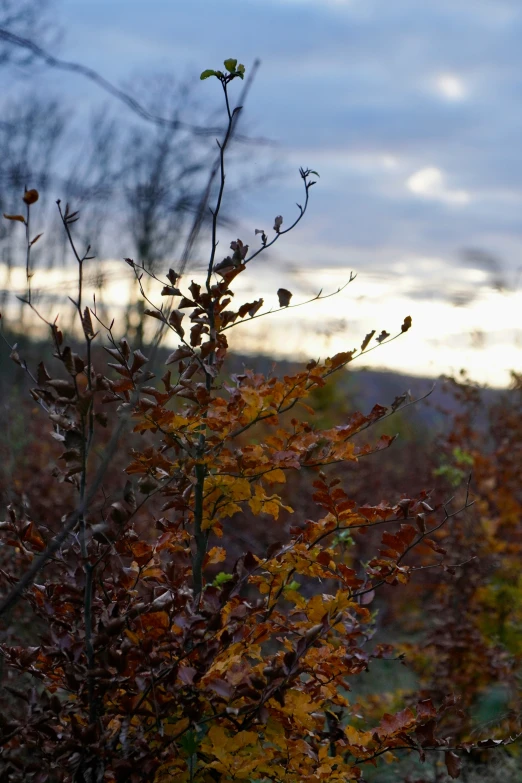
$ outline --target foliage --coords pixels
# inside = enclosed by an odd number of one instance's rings
[[[406,395],[366,413],[352,412],[342,425],[322,428],[310,423],[313,412],[306,400],[352,360],[394,338],[385,329],[367,334],[358,350],[349,350],[280,378],[247,371],[226,376],[223,370],[230,330],[265,314],[262,298],[234,307],[232,282],[255,266],[254,260],[301,220],[307,208],[314,172],[300,169],[305,198],[295,221],[285,230],[280,214],[275,218],[273,239],[261,231],[260,246],[252,251],[239,239],[231,243],[231,254],[217,264],[217,224],[225,183],[225,153],[237,109],[229,108],[228,84],[245,70],[230,58],[222,71],[203,72],[202,77],[216,75],[224,91],[229,128],[219,145],[221,182],[213,216],[210,257],[205,282],[185,285],[171,268],[164,279],[128,258],[146,302],[145,314],[177,337],[178,347],[169,355],[161,382],[153,386],[148,356],[131,346],[82,301],[83,268],[89,256],[78,252],[71,232],[78,213],[59,207],[63,225],[78,264],[78,296],[74,303],[85,341],[82,354],[70,347],[56,321],[49,323],[57,369],[41,360],[34,376],[14,345],[10,357],[33,377],[32,400],[44,411],[63,450],[53,478],[77,496],[63,495],[61,504],[30,516],[27,505],[11,504],[1,528],[4,548],[2,579],[7,591],[0,610],[7,623],[2,649],[11,703],[0,716],[3,739],[3,779],[15,781],[280,781],[360,781],[381,756],[392,762],[405,750],[424,760],[429,750],[442,755],[451,778],[459,777],[459,750],[470,745],[437,729],[452,722],[456,704],[450,681],[431,698],[422,691],[388,711],[382,703],[359,704],[350,695],[351,685],[379,659],[401,660],[390,644],[374,644],[375,616],[370,607],[375,596],[396,586],[406,586],[418,571],[458,567],[438,541],[440,531],[470,506],[468,491],[457,506],[436,500],[430,491],[399,495],[392,502],[356,502],[333,471],[335,466],[353,463],[389,448],[395,438],[385,433],[366,442],[361,435],[411,403]],[[228,551],[235,532],[277,521],[283,534],[263,555],[247,550],[231,563]],[[294,513],[284,484],[291,474],[303,474],[313,487],[314,511],[291,520],[288,536],[282,523]],[[92,349],[99,330],[105,334],[111,369],[102,371]],[[29,216],[33,200],[24,196],[28,212],[20,218],[26,229],[28,290],[26,304],[31,309]],[[142,282],[145,273],[160,283],[164,304],[156,305],[145,293]],[[132,450],[121,477],[121,440],[129,423],[135,434]],[[355,541],[369,536],[376,550],[364,560],[354,556]],[[291,291],[279,290],[280,309],[291,307]],[[29,610],[38,644],[27,643]],[[412,318],[405,317],[396,337],[409,330]],[[496,740],[476,741],[478,748],[494,747]]]
[[[522,506],[520,467],[522,454],[521,399],[521,378],[514,373],[512,389],[488,406],[479,389],[465,380],[448,380],[449,387],[459,403],[450,432],[439,444],[439,454],[445,470],[434,471],[445,477],[458,496],[464,492],[467,482],[463,470],[472,471],[476,503],[461,524],[445,530],[439,542],[442,547],[470,560],[467,565],[430,586],[430,599],[425,603],[430,620],[425,625],[422,652],[412,655],[411,661],[420,674],[423,687],[432,698],[452,687],[459,696],[463,713],[451,729],[463,740],[472,741],[482,721],[496,727],[497,735],[517,734],[520,730],[521,698],[519,677],[522,649],[520,558],[521,554],[520,525]],[[440,613],[438,620],[434,612],[435,607]]]

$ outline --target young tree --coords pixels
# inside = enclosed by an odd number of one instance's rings
[[[126,258],[143,292],[143,274],[160,283],[168,308],[147,297],[145,314],[174,332],[180,344],[170,355],[160,385],[152,385],[145,354],[135,349],[83,301],[82,284],[86,255],[76,249],[71,228],[77,214],[66,207],[59,212],[78,261],[78,292],[75,304],[86,344],[83,357],[67,345],[57,322],[48,323],[61,373],[40,362],[34,377],[33,399],[45,410],[64,449],[58,480],[77,489],[78,503],[61,518],[30,519],[12,509],[2,526],[5,546],[13,548],[13,566],[1,575],[7,590],[0,609],[14,636],[22,599],[38,619],[37,644],[20,644],[11,638],[1,646],[8,676],[23,675],[13,693],[24,709],[1,713],[4,773],[13,781],[280,781],[363,781],[366,767],[383,756],[392,762],[401,752],[442,752],[451,778],[459,777],[459,759],[451,740],[437,733],[437,723],[454,704],[450,695],[435,703],[421,694],[393,714],[353,701],[350,686],[378,658],[395,656],[390,645],[372,645],[373,617],[369,607],[376,592],[408,582],[418,569],[442,565],[436,532],[470,505],[468,496],[453,510],[423,492],[417,497],[398,496],[392,504],[358,505],[331,472],[333,466],[367,457],[392,445],[393,437],[385,434],[368,445],[358,436],[409,403],[405,398],[353,415],[342,425],[322,430],[313,426],[305,399],[355,358],[408,331],[412,320],[407,315],[394,338],[386,330],[368,333],[359,346],[279,379],[247,371],[225,378],[223,370],[230,330],[268,314],[261,299],[234,306],[232,283],[237,276],[256,269],[256,259],[302,220],[317,172],[300,169],[305,196],[296,218],[286,229],[281,215],[274,219],[273,235],[260,231],[255,251],[238,239],[232,242],[230,255],[218,262],[218,222],[225,186],[227,148],[237,109],[230,109],[229,85],[244,74],[244,66],[229,58],[223,71],[206,70],[200,77],[219,81],[227,111],[227,130],[220,144],[220,181],[212,216],[209,264],[203,282],[184,286],[172,268],[163,280],[157,271]],[[293,521],[289,535],[260,556],[248,551],[233,563],[227,557],[228,536],[235,528],[293,514],[283,489],[288,472],[307,471],[314,488],[315,511]],[[115,464],[120,437],[130,421],[137,437],[119,499],[106,498],[104,483]],[[366,563],[356,562],[342,542],[371,528],[383,530],[378,551]],[[95,367],[93,345],[98,330],[106,334],[113,378]],[[280,309],[293,308],[291,292],[281,288],[278,292]],[[104,449],[95,448],[104,428],[112,431]],[[255,434],[260,424],[269,428],[260,442]],[[416,549],[428,560],[411,560]],[[14,347],[12,359],[26,366]]]

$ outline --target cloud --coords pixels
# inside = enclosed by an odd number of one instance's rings
[[[445,183],[445,177],[442,171],[435,167],[426,167],[417,171],[409,177],[406,183],[409,190],[416,195],[453,204],[467,204],[470,200],[470,195],[466,190],[449,189]]]
[[[451,101],[458,101],[463,100],[466,96],[467,92],[465,84],[462,79],[454,74],[448,73],[438,75],[435,81],[435,86],[438,93],[443,97]]]
[[[414,263],[412,259],[439,257],[456,290],[464,290],[475,283],[469,280],[471,262],[461,249],[472,247],[497,259],[502,275],[512,282],[522,254],[522,156],[517,155],[522,125],[520,93],[522,18],[522,0],[314,0],[231,0],[194,0],[190,3],[126,0],[124,15],[120,3],[93,4],[91,0],[59,0],[70,49],[61,54],[94,65],[115,81],[139,68],[169,68],[185,80],[191,67],[195,93],[203,105],[217,96],[209,82],[200,85],[196,76],[203,67],[215,67],[227,56],[237,57],[248,66],[257,55],[263,62],[245,106],[246,125],[256,134],[277,140],[279,158],[289,164],[279,181],[255,193],[241,194],[245,226],[269,225],[276,213],[289,220],[302,196],[296,168],[299,164],[318,169],[322,177],[312,191],[309,212],[299,228],[276,247],[280,265],[292,258],[309,267],[331,263],[374,275],[388,275],[394,264],[403,263],[415,271],[416,283],[408,287],[412,298],[430,295],[446,306],[445,288],[434,270]],[[85,101],[81,82],[75,80],[70,94],[77,105]],[[122,122],[128,117],[119,109]]]

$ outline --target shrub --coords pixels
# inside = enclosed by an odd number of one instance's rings
[[[456,704],[450,693],[434,701],[420,693],[389,713],[381,702],[357,704],[350,696],[350,685],[380,657],[401,661],[389,644],[373,644],[374,616],[370,607],[376,593],[407,582],[421,569],[444,566],[444,554],[436,533],[470,505],[467,492],[458,508],[433,500],[427,490],[414,497],[399,494],[393,503],[357,504],[343,487],[331,466],[360,460],[392,445],[393,437],[385,434],[366,444],[360,435],[411,403],[406,396],[327,429],[314,428],[306,398],[357,357],[408,331],[412,319],[406,316],[396,335],[369,333],[359,346],[280,378],[245,371],[227,378],[222,374],[230,330],[268,314],[261,298],[233,307],[232,281],[254,267],[259,256],[299,222],[305,213],[316,172],[300,169],[305,198],[294,223],[284,230],[282,216],[275,217],[272,239],[260,231],[260,246],[253,251],[239,239],[231,243],[231,254],[217,263],[218,218],[225,185],[225,155],[238,108],[230,109],[229,82],[243,77],[244,68],[231,58],[223,71],[204,71],[201,79],[216,77],[224,91],[228,126],[220,148],[220,189],[213,213],[210,255],[205,283],[185,286],[172,268],[159,283],[166,305],[156,306],[143,287],[144,266],[127,258],[146,300],[145,315],[175,334],[180,344],[169,356],[161,384],[153,385],[148,356],[132,347],[82,301],[83,266],[89,257],[76,251],[71,228],[78,214],[58,207],[80,271],[76,308],[84,339],[83,355],[69,347],[56,321],[48,323],[59,371],[39,362],[31,395],[52,422],[54,438],[62,444],[64,469],[54,469],[56,481],[75,490],[77,499],[57,520],[48,506],[37,520],[12,505],[2,526],[3,546],[12,553],[1,574],[8,592],[0,607],[9,634],[2,646],[10,697],[2,715],[4,780],[21,781],[285,781],[363,781],[365,768],[382,756],[391,762],[404,752],[443,754],[450,777],[459,777],[459,758],[452,740],[437,733],[438,723]],[[256,532],[245,528],[292,515],[291,500],[283,490],[288,472],[305,472],[314,489],[315,513],[309,518],[296,518],[262,557],[248,550],[232,563],[227,554],[235,530],[254,538]],[[106,486],[118,484],[122,437],[130,423],[137,436],[117,498],[107,495]],[[356,561],[350,543],[371,528],[380,532],[376,552],[366,563]],[[27,227],[28,307],[31,302],[29,212],[39,196],[33,189],[24,195],[28,214],[11,217]],[[104,332],[112,371],[101,371],[93,357],[93,341]],[[37,644],[27,644],[27,610],[31,610]],[[292,293],[278,290],[280,309],[291,307]],[[14,346],[11,358],[31,373]],[[253,436],[263,422],[261,443]]]

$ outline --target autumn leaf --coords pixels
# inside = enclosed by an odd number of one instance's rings
[[[361,352],[365,351],[365,350],[373,337],[375,333],[375,330],[373,330],[367,334],[364,339],[362,343],[360,348]]]
[[[408,317],[405,317],[404,321],[401,327],[401,332],[404,333],[410,329],[412,324],[412,320],[411,316],[406,316]]]
[[[391,737],[396,734],[404,731],[412,727],[415,723],[415,716],[410,708],[407,708],[393,715],[385,713],[377,730],[379,737]]]
[[[288,307],[290,303],[292,297],[292,293],[286,289],[280,288],[277,292],[280,307]]]
[[[205,559],[206,565],[213,565],[222,562],[226,559],[226,550],[222,547],[212,547],[208,552]]]
[[[190,349],[192,348],[182,346],[177,349],[169,355],[165,362],[166,366],[175,362],[180,361],[193,355],[194,351]]]
[[[23,197],[23,200],[28,206],[37,202],[39,198],[39,192],[35,189],[29,189],[31,190],[26,190]]]
[[[173,326],[176,332],[183,338],[185,332],[181,324],[184,317],[184,313],[182,313],[177,310],[173,310],[170,314],[169,319],[169,324]]]
[[[446,767],[449,775],[452,779],[457,779],[460,775],[461,767],[461,763],[460,759],[456,754],[451,751],[446,751],[444,756],[445,760]]]
[[[161,291],[161,295],[164,296],[182,296],[181,291],[177,288],[173,286],[164,286]]]

